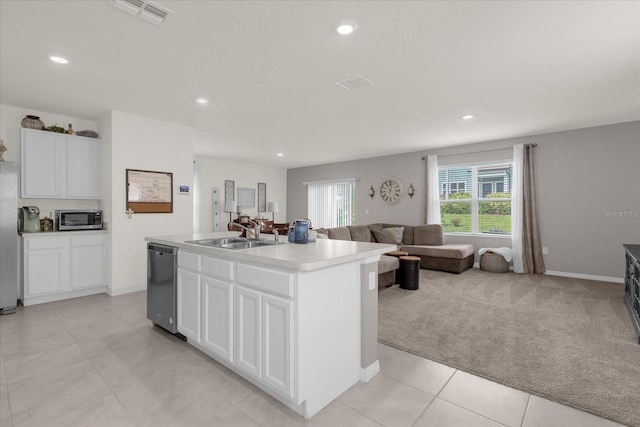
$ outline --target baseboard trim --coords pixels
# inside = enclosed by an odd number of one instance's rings
[[[117,296],[136,292],[145,291],[146,291],[146,284],[141,284],[143,285],[139,285],[122,288],[115,289],[115,290],[110,287],[109,288],[106,293],[111,296]]]
[[[619,283],[624,283],[624,278],[616,277],[605,276],[593,275],[578,273],[555,271],[548,270],[543,274],[547,275],[563,277],[582,279],[589,280],[606,282]],[[473,264],[473,268],[480,268],[479,263],[477,262]],[[510,271],[513,271],[513,267],[510,265]]]
[[[619,283],[624,283],[624,278],[605,276],[594,275],[577,273],[568,272],[554,271],[547,270],[544,274],[554,276],[582,279],[589,280],[608,282]]]
[[[380,365],[378,360],[376,360],[376,361],[367,367],[365,368],[360,368],[359,375],[359,377],[360,381],[365,383],[371,380],[376,374],[380,372]]]

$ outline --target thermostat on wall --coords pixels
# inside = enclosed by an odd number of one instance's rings
[[[188,194],[190,193],[190,189],[189,186],[185,185],[180,185],[179,188],[179,194]]]

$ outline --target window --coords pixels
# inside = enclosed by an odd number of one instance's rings
[[[511,163],[490,165],[445,167],[438,168],[439,175],[440,201],[441,220],[446,233],[477,233],[511,235],[511,195],[513,168]]]
[[[355,207],[356,199],[356,184],[355,179],[351,178],[343,181],[322,182],[308,183],[308,215],[314,228],[328,228],[339,227],[356,224],[356,211]]]

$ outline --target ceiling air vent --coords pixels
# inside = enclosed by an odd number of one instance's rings
[[[157,4],[148,0],[113,0],[112,4],[116,7],[139,17],[149,22],[160,24],[165,21],[169,13],[173,13],[174,12]]]
[[[341,87],[350,91],[354,91],[361,88],[373,85],[371,81],[360,75],[355,75],[357,76],[352,77],[336,82],[337,85]]]

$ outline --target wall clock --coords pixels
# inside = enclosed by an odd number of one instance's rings
[[[387,205],[392,206],[397,204],[401,201],[404,194],[404,187],[402,182],[399,178],[395,177],[389,177],[384,179],[380,186],[379,194],[381,198]]]

